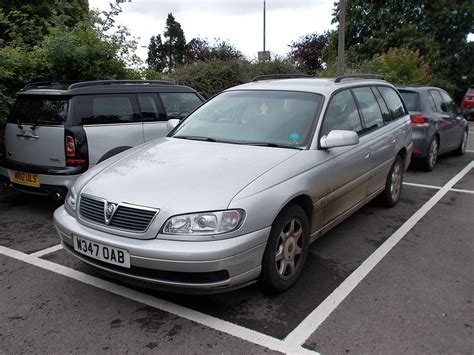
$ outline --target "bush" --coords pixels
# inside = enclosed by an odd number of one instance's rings
[[[173,73],[169,74],[169,78],[173,80],[179,84],[191,86],[203,95],[204,97],[209,98],[222,91],[231,87],[248,82],[254,77],[258,75],[268,74],[289,73],[295,72],[295,68],[290,64],[284,60],[278,58],[273,61],[258,63],[252,63],[241,59],[237,59],[226,61],[215,59],[177,68]]]

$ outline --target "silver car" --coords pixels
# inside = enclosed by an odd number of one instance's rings
[[[259,280],[265,291],[282,292],[294,285],[302,271],[310,243],[378,195],[390,207],[400,199],[404,171],[410,162],[412,147],[410,118],[396,89],[383,80],[348,77],[334,79],[309,79],[261,80],[232,88],[218,95],[195,111],[166,137],[131,149],[99,164],[80,177],[70,191],[63,206],[54,212],[54,222],[64,248],[87,264],[127,281],[182,292],[219,292],[244,286]]]

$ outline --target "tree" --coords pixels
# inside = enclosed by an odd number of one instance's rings
[[[148,46],[148,56],[146,61],[148,65],[148,67],[158,72],[162,72],[166,65],[166,59],[164,56],[163,45],[161,35],[152,36],[150,40],[150,44]]]
[[[302,37],[298,40],[290,44],[291,51],[289,55],[292,61],[293,61],[297,68],[312,75],[323,68],[323,50],[328,46],[328,32],[320,35],[313,33]]]
[[[227,61],[235,59],[243,59],[244,57],[242,53],[234,46],[230,43],[224,40],[216,39],[212,45],[208,43],[208,39],[194,38],[186,45],[186,63],[190,64],[202,61],[208,61],[214,59],[218,59],[223,61]]]
[[[467,65],[473,60],[468,47],[467,34],[474,32],[474,5],[473,1],[451,0],[423,0],[383,1],[348,0],[346,22],[346,48],[348,48],[348,58],[354,62],[371,59],[375,55],[386,52],[391,48],[409,48],[418,52],[431,63],[431,70],[434,80],[438,82],[451,82],[459,97],[465,90],[465,86],[470,84],[461,82],[463,76],[472,76],[472,65]],[[333,21],[338,22],[338,7],[336,4]]]
[[[186,42],[184,34],[180,24],[176,21],[172,13],[169,13],[166,21],[166,25],[164,35],[165,40],[163,44],[163,52],[166,57],[166,62],[168,71],[171,71],[177,66],[184,64],[184,61],[186,53]]]

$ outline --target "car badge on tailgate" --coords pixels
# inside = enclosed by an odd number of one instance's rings
[[[113,203],[110,203],[106,202],[104,206],[104,216],[105,224],[108,225],[109,225],[114,214],[117,208],[117,205]]]

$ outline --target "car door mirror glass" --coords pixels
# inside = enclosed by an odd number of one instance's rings
[[[344,130],[331,130],[328,135],[324,135],[320,140],[320,144],[321,148],[326,149],[346,146],[355,145],[359,143],[359,138],[356,132],[352,131]]]

